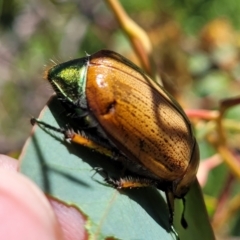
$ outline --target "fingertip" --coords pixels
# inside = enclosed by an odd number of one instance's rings
[[[16,171],[18,167],[18,160],[15,159],[5,155],[0,154],[0,168],[3,169],[12,171]]]
[[[33,239],[38,240],[43,239],[47,240],[60,239],[64,239],[63,234],[55,214],[49,202],[45,196],[37,186],[24,176],[18,173],[17,173],[0,169],[0,216],[5,216],[0,218],[0,239],[22,239],[27,240]]]

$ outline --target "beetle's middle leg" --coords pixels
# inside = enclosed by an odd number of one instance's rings
[[[95,169],[97,173],[101,172],[104,178],[104,181],[108,184],[117,189],[136,188],[146,187],[153,186],[157,187],[157,183],[155,180],[148,178],[131,174],[128,174],[124,176],[115,177],[111,177],[108,173],[108,172],[101,168],[96,168],[98,169]],[[124,168],[122,174],[124,175]]]

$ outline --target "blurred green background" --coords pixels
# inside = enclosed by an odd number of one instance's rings
[[[90,54],[102,48],[112,49],[134,60],[133,52],[127,40],[119,28],[113,16],[103,1],[92,0],[86,1],[62,1],[36,0],[32,1],[10,0],[5,1],[0,0],[0,110],[0,152],[5,153],[20,150],[30,131],[29,117],[37,116],[51,94],[51,89],[43,79],[44,71],[55,62],[60,62]],[[203,1],[199,0],[177,1],[164,1],[152,0],[150,1],[121,1],[127,11],[134,20],[147,30],[157,51],[155,56],[163,72],[171,73],[182,79],[186,77],[185,82],[189,79],[189,66],[186,51],[196,51],[195,43],[200,31],[204,25],[215,18],[226,17],[235,30],[240,28],[240,20],[239,16],[240,8],[238,1],[231,1],[223,0],[220,5],[218,0]],[[208,65],[205,60],[209,61],[208,56],[199,53],[198,58],[192,60],[191,65],[197,72],[209,67],[200,65]],[[207,93],[209,88],[203,86],[199,91]],[[172,67],[169,63],[175,64]],[[180,61],[176,61],[179,57]]]
[[[0,153],[17,156],[30,133],[31,127],[29,120],[32,116],[37,116],[53,92],[47,82],[43,78],[45,70],[54,64],[90,54],[104,48],[110,49],[120,53],[138,64],[139,63],[128,41],[104,1],[94,0],[59,1],[43,0],[0,0]],[[240,25],[240,3],[236,0],[174,0],[162,1],[158,0],[140,1],[120,1],[133,20],[145,29],[151,39],[154,49],[154,58],[160,73],[168,78],[170,83],[169,88],[182,104],[186,108],[218,109],[220,99],[240,95],[240,70],[239,57],[240,37],[239,33]],[[223,165],[214,170],[204,190],[209,204],[208,209],[212,214],[217,196],[221,193],[228,171]],[[199,137],[202,159],[210,157],[215,153],[213,148],[208,145],[205,140]],[[229,140],[232,147],[236,152],[240,152],[240,135],[232,132]],[[240,236],[237,218],[229,231],[224,229],[223,233],[229,232],[229,235]],[[240,121],[240,109],[237,107],[228,112],[228,117]],[[239,184],[236,180],[233,192],[238,192]],[[217,179],[218,174],[223,178]]]

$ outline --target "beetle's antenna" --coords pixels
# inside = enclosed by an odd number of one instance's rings
[[[186,229],[188,226],[188,224],[184,216],[186,208],[186,200],[183,196],[182,200],[183,204],[183,209],[181,219],[181,224],[184,229]]]

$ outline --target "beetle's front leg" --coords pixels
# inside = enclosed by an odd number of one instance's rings
[[[68,139],[73,143],[75,143],[81,145],[97,152],[111,158],[114,158],[114,153],[111,149],[101,145],[95,142],[87,137],[75,132],[71,129],[66,129],[64,133],[66,139]]]
[[[36,123],[41,126],[48,129],[53,130],[53,131],[62,133],[65,137],[65,139],[67,139],[74,143],[78,144],[95,151],[106,156],[111,157],[109,158],[114,158],[115,156],[114,152],[111,149],[101,145],[93,141],[86,136],[80,135],[80,133],[77,133],[72,130],[73,129],[67,128],[57,128],[46,123],[38,119],[34,118],[31,119],[31,124],[33,125]]]

